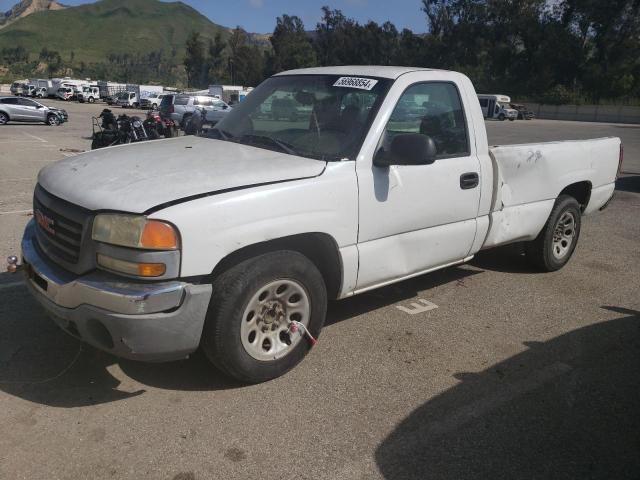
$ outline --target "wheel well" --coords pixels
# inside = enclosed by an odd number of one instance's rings
[[[591,183],[587,181],[582,181],[570,185],[566,187],[561,191],[559,195],[568,195],[574,197],[578,202],[581,206],[581,209],[584,210],[588,204],[590,198],[592,187]]]
[[[1,113],[6,115],[9,120],[10,118],[9,114],[4,111],[0,110],[0,114]]]
[[[318,268],[324,279],[327,289],[328,298],[334,299],[338,297],[342,282],[342,263],[336,242],[330,235],[322,233],[304,233],[262,242],[244,247],[226,256],[215,267],[208,280],[212,281],[225,271],[239,263],[250,258],[267,253],[280,250],[290,250],[298,252],[306,256]]]

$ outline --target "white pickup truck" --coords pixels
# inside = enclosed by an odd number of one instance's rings
[[[489,147],[483,117],[472,82],[460,73],[416,68],[345,66],[284,72],[265,81],[205,135],[118,146],[85,153],[47,166],[40,172],[34,196],[34,219],[27,225],[21,247],[30,291],[64,330],[94,346],[123,357],[151,361],[182,359],[200,347],[221,371],[244,382],[260,382],[282,375],[304,358],[324,324],[328,299],[341,299],[428,272],[469,261],[478,250],[515,242],[526,242],[526,254],[541,271],[559,270],[571,257],[579,237],[582,216],[603,208],[612,196],[623,150],[619,138]],[[277,98],[291,98],[299,110],[295,120],[264,118],[262,107]]]

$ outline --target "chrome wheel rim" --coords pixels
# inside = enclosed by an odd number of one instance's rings
[[[2,114],[0,114],[0,125],[3,125],[7,123],[7,119],[6,115]]]
[[[57,124],[57,120],[54,116],[50,116],[49,119],[49,125],[53,125],[52,126]]]
[[[240,332],[242,344],[246,352],[256,360],[265,361],[272,361],[282,358],[291,352],[302,340],[302,336],[298,334],[289,336],[288,331],[290,321],[296,321],[308,326],[310,318],[311,306],[309,296],[303,285],[293,279],[281,279],[269,283],[258,289],[249,301],[244,311]]]
[[[555,258],[559,260],[563,259],[568,253],[574,241],[576,233],[576,220],[573,213],[567,211],[562,214],[555,227],[553,236],[552,253]]]

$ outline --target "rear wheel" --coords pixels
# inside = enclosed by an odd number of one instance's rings
[[[279,251],[262,255],[245,261],[230,269],[216,279],[201,341],[201,345],[208,359],[227,375],[245,383],[259,383],[281,376],[302,361],[311,348],[308,339],[298,333],[289,334],[290,321],[295,321],[304,325],[314,337],[318,336],[325,320],[327,305],[327,294],[323,278],[314,264],[302,254],[292,251]]]
[[[89,96],[88,103],[93,104],[95,101],[94,97],[90,97]]]
[[[505,120],[505,117],[504,113],[500,113],[498,116],[498,120],[503,121]]]
[[[549,272],[558,270],[568,263],[577,245],[581,226],[581,215],[580,206],[576,199],[567,195],[561,195],[557,200],[546,224],[536,239],[527,243],[525,248],[528,259],[541,270]]]

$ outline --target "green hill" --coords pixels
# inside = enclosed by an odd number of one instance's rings
[[[60,53],[64,60],[71,57],[71,51],[75,60],[90,63],[104,61],[109,54],[145,54],[152,51],[161,51],[168,55],[174,50],[181,59],[187,37],[192,30],[198,31],[206,39],[213,39],[218,31],[226,38],[229,34],[229,29],[215,24],[194,9],[181,2],[166,3],[155,0],[102,0],[95,3],[63,9],[36,12],[18,20],[0,30],[0,49],[24,46],[32,59],[36,58],[43,47]]]

